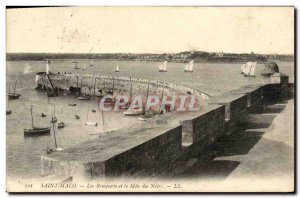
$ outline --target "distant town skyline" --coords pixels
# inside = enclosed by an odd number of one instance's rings
[[[294,7],[289,7],[60,7],[56,8],[41,8],[7,9],[7,53],[14,53],[22,52],[29,53],[177,53],[185,51],[195,51],[237,53],[278,54],[294,54]]]

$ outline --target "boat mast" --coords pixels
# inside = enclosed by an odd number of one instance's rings
[[[9,104],[8,95],[7,98],[7,107],[9,110]]]
[[[95,93],[96,84],[96,80],[97,78],[95,76],[94,83],[94,97],[95,95],[96,91]]]
[[[148,99],[149,86],[149,80],[148,82],[147,91],[147,95],[146,99]]]
[[[112,96],[114,92],[114,85],[115,79],[113,75],[113,81],[112,92]]]
[[[54,136],[55,146],[57,150],[57,144],[56,135],[55,128],[55,124],[56,123],[52,122],[53,126],[53,130],[54,134],[53,132]],[[53,119],[53,114],[52,116],[52,121]]]
[[[14,87],[14,94],[15,92],[18,79],[18,73],[17,76]]]
[[[132,81],[130,77],[130,100],[132,97]]]
[[[82,95],[82,77],[81,79],[81,86],[80,91]]]
[[[77,82],[77,90],[79,88],[78,83],[79,85],[78,80],[79,76],[76,76]]]
[[[101,110],[102,115],[102,119],[103,131],[104,129],[104,115],[103,110]]]
[[[11,81],[9,81],[9,92],[7,93],[10,93],[10,89]]]
[[[32,127],[34,130],[34,126],[33,115],[33,108],[32,110],[33,105],[31,105],[31,113],[32,123]]]

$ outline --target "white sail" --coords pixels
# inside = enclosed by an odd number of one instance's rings
[[[253,62],[251,66],[251,68],[249,74],[251,76],[255,76],[256,64],[258,62]]]
[[[184,68],[185,71],[188,71],[189,69],[189,64],[186,64]]]
[[[93,65],[93,60],[91,60],[90,63],[90,65]]]
[[[193,69],[194,63],[193,65],[194,61],[193,59],[189,64],[189,71],[191,71],[192,73]]]
[[[118,71],[116,72],[120,71],[119,68],[119,66],[117,64],[115,71]]]
[[[167,71],[167,61],[164,61],[163,64],[163,68],[162,69],[163,71]]]
[[[244,70],[243,68],[243,72],[245,75],[249,75],[250,73],[250,71],[252,66],[252,62],[247,62],[245,65]]]
[[[160,64],[159,67],[159,71],[162,71],[163,69],[163,64]]]
[[[34,72],[33,71],[31,67],[27,62],[25,65],[25,67],[23,73],[26,74]]]
[[[241,67],[241,72],[243,75],[244,71],[244,70],[246,66],[246,64],[243,64]]]

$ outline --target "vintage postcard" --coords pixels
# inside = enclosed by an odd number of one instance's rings
[[[295,178],[294,155],[295,151],[294,118],[294,6],[276,7],[131,7],[92,7],[6,7],[6,188],[8,192],[239,192],[294,192]]]

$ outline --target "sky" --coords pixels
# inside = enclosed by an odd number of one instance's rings
[[[42,8],[8,9],[6,13],[6,24],[7,52],[60,53],[177,53],[183,51],[196,51],[246,53],[252,52],[266,54],[294,54],[294,7],[288,7],[57,7],[55,8]]]

